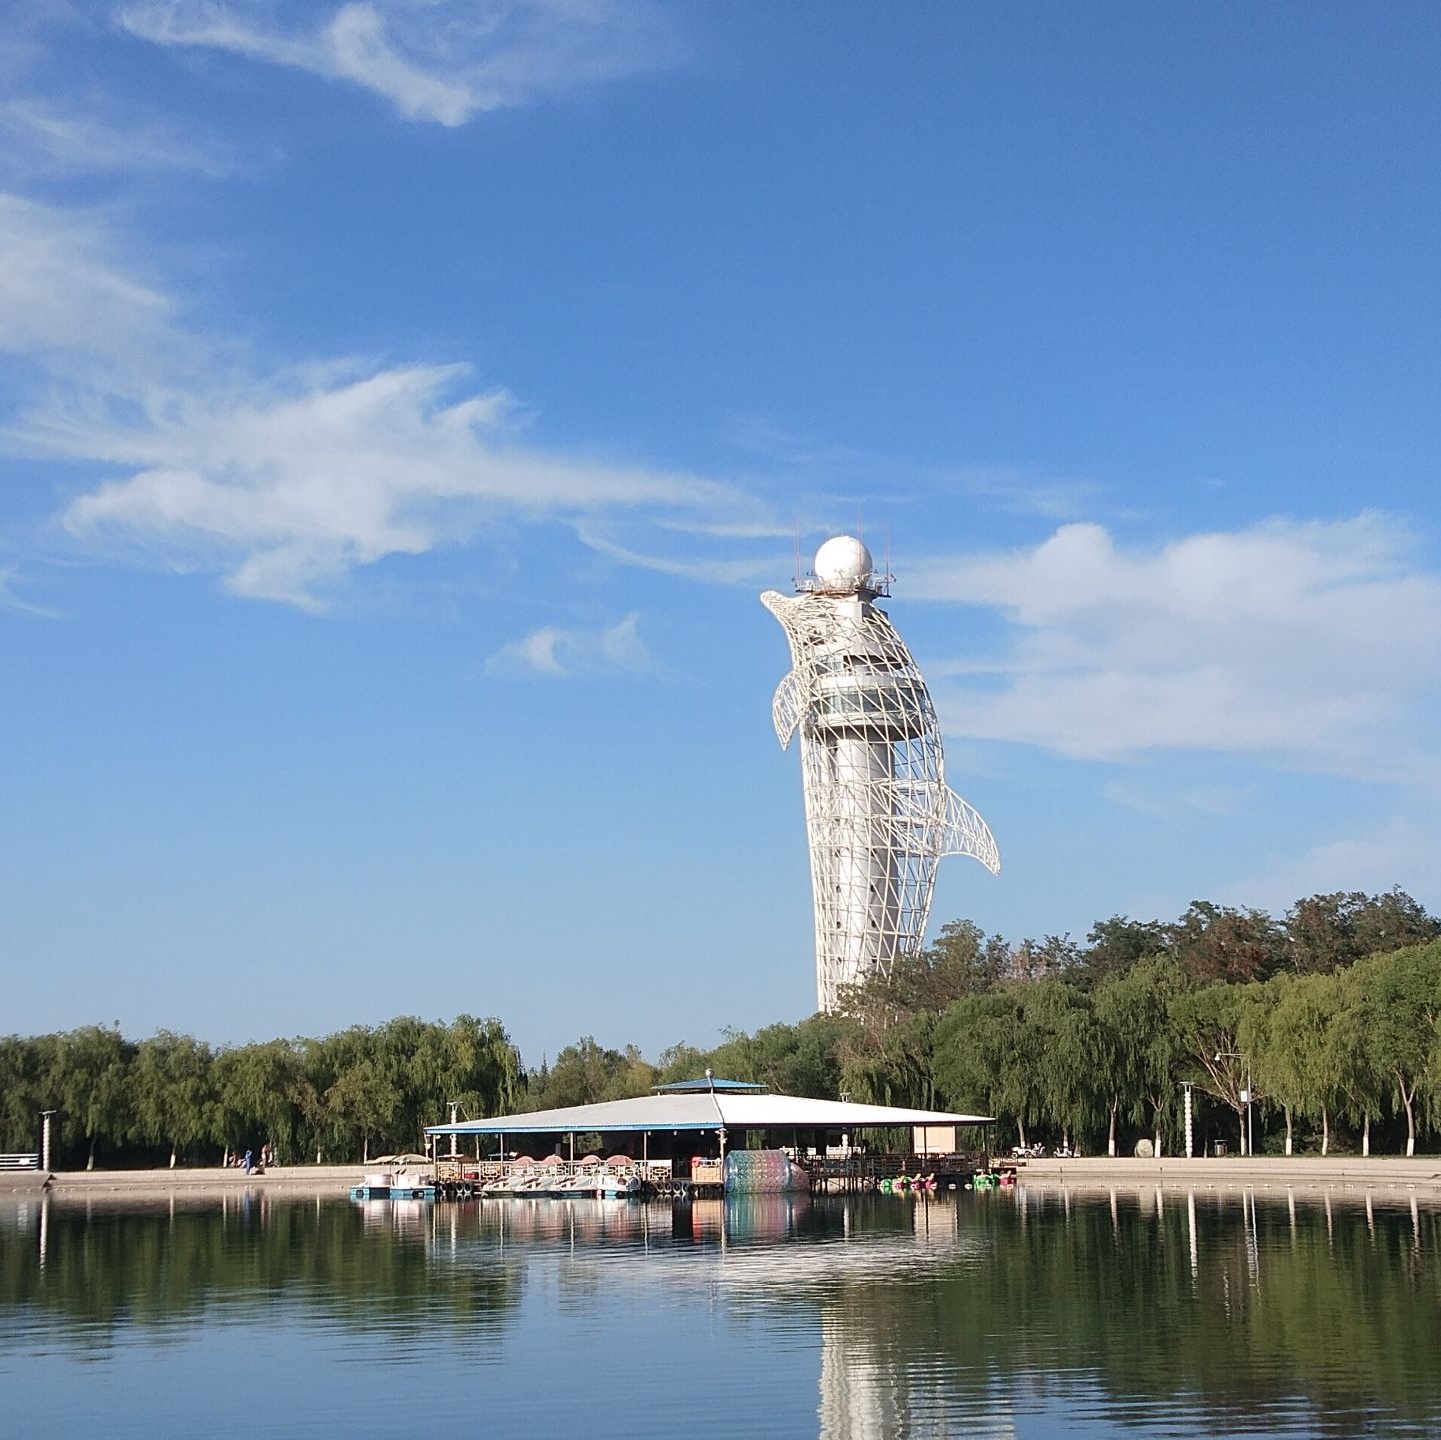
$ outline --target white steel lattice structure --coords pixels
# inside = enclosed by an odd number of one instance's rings
[[[787,632],[793,667],[774,693],[773,722],[783,749],[799,731],[815,916],[818,1004],[822,1013],[835,1010],[842,986],[859,982],[922,945],[939,858],[951,854],[971,855],[996,874],[1000,867],[997,845],[982,816],[946,786],[938,722],[927,687],[901,637],[875,601],[886,593],[887,577],[876,576],[871,555],[859,540],[843,536],[827,540],[817,553],[814,573],[792,597],[768,590],[760,599]]]

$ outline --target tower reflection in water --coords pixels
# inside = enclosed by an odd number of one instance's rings
[[[918,1344],[916,1303],[929,1283],[961,1264],[978,1264],[991,1239],[961,1227],[958,1206],[859,1199],[812,1202],[804,1193],[703,1199],[681,1205],[609,1205],[584,1200],[534,1203],[484,1199],[440,1217],[437,1239],[446,1246],[465,1228],[499,1254],[559,1242],[587,1271],[613,1247],[646,1252],[645,1283],[700,1290],[747,1314],[761,1311],[782,1335],[820,1344],[816,1426],[820,1440],[899,1440],[903,1437],[1010,1436],[1016,1432],[1003,1384],[992,1392],[986,1375],[968,1376]]]
[[[1091,1434],[1441,1434],[1441,1210],[1434,1195],[1397,1189],[1304,1191],[1110,1186],[1094,1190],[1024,1181],[1013,1192],[920,1199],[769,1196],[681,1205],[575,1201],[378,1202],[355,1207],[325,1199],[163,1197],[120,1204],[65,1194],[0,1205],[0,1357],[12,1355],[11,1381],[24,1380],[27,1354],[116,1363],[148,1336],[207,1336],[212,1318],[268,1332],[280,1314],[301,1333],[332,1336],[337,1355],[383,1356],[397,1378],[413,1365],[416,1385],[468,1387],[477,1366],[496,1365],[486,1413],[499,1426],[518,1420],[578,1337],[602,1337],[587,1374],[619,1393],[643,1393],[659,1417],[692,1399],[698,1372],[722,1379],[687,1428],[698,1437],[761,1433],[746,1418],[784,1409],[786,1434],[815,1433],[827,1440],[1059,1432],[1093,1426]]]

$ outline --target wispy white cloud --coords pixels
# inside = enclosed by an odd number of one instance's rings
[[[725,525],[755,515],[753,502],[733,487],[691,474],[555,454],[523,436],[515,405],[503,388],[476,392],[464,364],[391,365],[336,360],[259,379],[175,322],[175,307],[164,291],[133,279],[100,220],[10,197],[0,197],[0,246],[11,263],[0,268],[0,348],[29,357],[42,379],[5,436],[11,448],[90,465],[107,477],[72,500],[62,517],[69,534],[106,553],[142,556],[180,569],[219,572],[236,594],[323,609],[326,590],[358,566],[456,543],[495,523],[560,522],[579,526],[611,513]]]
[[[0,106],[0,164],[23,177],[83,174],[99,172],[184,172],[218,180],[237,173],[238,157],[217,141],[205,141],[173,124],[135,117],[66,110],[50,100],[14,98]]]
[[[406,118],[457,127],[477,115],[650,70],[673,59],[678,50],[668,15],[647,0],[472,0],[463,4],[438,0],[366,0],[295,9],[253,0],[137,0],[118,9],[119,23],[136,36],[164,45],[208,48],[361,86],[385,98]]]
[[[1201,534],[1160,546],[1123,548],[1099,525],[1068,525],[1031,550],[942,560],[906,567],[906,596],[964,603],[997,611],[1010,624],[999,652],[987,657],[985,677],[937,667],[937,698],[948,730],[960,736],[1032,743],[1075,757],[1122,760],[1164,748],[1246,753],[1303,769],[1386,781],[1441,783],[1434,714],[1441,689],[1441,577],[1418,566],[1411,537],[1399,521],[1373,512],[1336,522],[1273,521],[1242,531]]]
[[[836,523],[836,516],[845,516],[844,524],[856,524],[855,510],[872,511],[876,520],[932,502],[938,491],[949,498],[964,494],[978,509],[1061,522],[1094,513],[1110,488],[1094,480],[1050,473],[1038,467],[1014,464],[937,465],[914,456],[838,443],[798,432],[754,412],[731,419],[727,437],[740,448],[765,457],[768,462],[810,482],[813,492],[800,495],[806,532]]]
[[[616,539],[614,524],[582,523],[575,528],[578,538],[598,554],[624,565],[706,584],[731,585],[757,585],[773,583],[785,564],[776,555],[726,556],[666,553],[640,549]],[[776,534],[764,521],[741,520],[730,524],[719,522],[711,529],[660,519],[651,527],[656,531],[680,529],[723,536],[734,534],[747,537],[757,529],[762,534]],[[733,509],[740,513],[756,507],[737,495]]]
[[[173,349],[178,338],[171,301],[158,289],[136,277],[120,258],[112,231],[99,216],[76,210],[61,210],[9,193],[0,197],[0,350],[50,360],[63,354],[70,362],[108,362],[117,381],[159,351]]]
[[[669,532],[728,540],[770,540],[782,537],[790,539],[792,528],[778,521],[768,508],[758,501],[755,516],[731,520],[708,521],[703,519],[677,518],[663,522],[657,527]]]
[[[895,464],[895,459],[876,450],[837,442],[832,439],[802,433],[766,415],[750,413],[733,417],[728,428],[729,437],[735,445],[793,470],[824,472],[829,477],[874,474],[878,467],[888,470]]]
[[[464,366],[414,366],[373,370],[354,377],[297,376],[288,384],[153,393],[135,418],[55,403],[32,414],[19,435],[34,448],[72,459],[102,460],[133,471],[74,500],[65,513],[65,526],[77,537],[140,546],[185,567],[221,569],[237,594],[323,608],[322,590],[354,568],[396,555],[416,555],[465,538],[495,520],[578,520],[606,509],[726,508],[734,498],[727,488],[698,477],[560,458],[519,442],[507,425],[508,398],[503,391],[454,394],[467,374]]]
[[[1167,783],[1149,784],[1137,783],[1133,778],[1116,778],[1105,784],[1102,793],[1106,799],[1119,806],[1154,818],[1171,819],[1191,811],[1205,815],[1227,817],[1243,813],[1250,797],[1243,788],[1235,786],[1175,786]]]
[[[59,612],[26,599],[19,593],[22,582],[22,578],[18,571],[12,567],[0,566],[0,610],[9,610],[44,618],[57,618]]]
[[[1069,521],[1094,510],[1095,503],[1104,492],[1104,487],[1093,481],[1050,475],[1023,467],[999,465],[975,465],[948,471],[935,478],[976,500],[1002,512],[1035,516],[1052,521]]]
[[[610,671],[638,673],[654,669],[652,659],[639,634],[639,616],[633,612],[612,626],[596,630],[546,626],[535,629],[519,640],[505,646],[487,659],[487,672],[506,678],[538,677],[565,678]]]

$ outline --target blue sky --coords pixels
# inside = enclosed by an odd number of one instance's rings
[[[999,879],[959,859],[942,867],[932,924],[963,915],[1010,938],[1071,932],[1112,914],[1173,918],[1195,897],[1276,910],[1316,890],[1404,888],[1441,910],[1441,563],[1438,559],[1441,18],[1425,5],[673,5],[407,0],[297,6],[230,0],[0,3],[0,1030],[28,1033],[101,1020],[240,1041],[414,1014],[499,1014],[532,1063],[583,1033],[647,1050],[807,1014],[815,1000],[799,765],[774,745],[768,700],[787,663],[783,637],[756,601],[829,533],[860,529],[897,574],[891,613],[928,674],[946,729],[948,779],[988,818],[1003,851]]]

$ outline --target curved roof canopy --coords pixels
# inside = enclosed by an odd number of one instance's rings
[[[818,1129],[842,1131],[886,1127],[969,1125],[990,1123],[993,1117],[760,1093],[708,1090],[655,1093],[648,1096],[426,1127],[429,1135],[622,1132],[736,1129]]]

